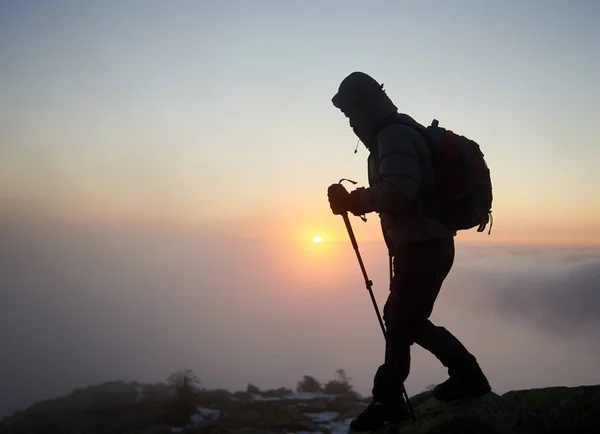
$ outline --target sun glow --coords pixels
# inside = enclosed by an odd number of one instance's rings
[[[323,238],[319,236],[315,236],[313,239],[313,242],[316,243],[321,243],[323,242]]]

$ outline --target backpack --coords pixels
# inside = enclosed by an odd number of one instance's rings
[[[478,143],[466,137],[439,126],[438,120],[434,119],[429,127],[418,129],[426,138],[431,152],[435,183],[435,189],[438,205],[438,211],[434,217],[450,229],[456,231],[470,229],[476,227],[478,232],[483,232],[489,221],[490,225],[488,235],[494,222],[491,214],[492,200],[492,185],[490,171]]]

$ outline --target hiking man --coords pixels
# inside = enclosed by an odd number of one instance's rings
[[[371,404],[349,425],[352,432],[373,431],[387,423],[399,422],[409,418],[409,412],[402,393],[402,386],[410,373],[410,347],[415,343],[434,354],[448,370],[449,379],[435,387],[433,394],[438,400],[451,401],[459,398],[480,396],[490,391],[490,386],[476,359],[457,338],[444,328],[433,324],[429,319],[442,284],[453,264],[455,251],[454,237],[457,233],[430,216],[429,210],[434,209],[434,183],[430,152],[425,138],[417,128],[424,128],[408,115],[400,113],[378,82],[368,75],[360,72],[353,72],[342,81],[332,103],[346,116],[353,131],[370,152],[367,161],[369,187],[348,192],[341,184],[333,184],[328,189],[328,198],[332,212],[337,215],[349,212],[358,216],[373,212],[379,213],[383,237],[393,261],[393,277],[388,298],[383,309],[383,317],[387,331],[387,338],[384,361],[374,375]]]

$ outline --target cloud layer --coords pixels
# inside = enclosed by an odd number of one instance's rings
[[[3,356],[0,361],[0,415],[15,411],[37,400],[67,392],[75,387],[112,379],[162,381],[174,368],[192,367],[207,387],[244,388],[249,381],[263,387],[294,386],[305,372],[327,381],[339,367],[347,369],[360,393],[370,393],[372,375],[383,354],[383,342],[354,254],[347,242],[330,247],[326,256],[292,245],[262,240],[189,236],[134,231],[121,227],[93,228],[68,224],[4,221],[0,226],[0,310],[0,338]],[[600,249],[577,249],[466,247],[459,244],[455,266],[441,292],[432,319],[455,333],[480,360],[497,391],[561,384],[600,383],[596,368],[600,362],[600,345],[594,334],[600,332],[599,299]],[[417,393],[429,384],[446,379],[446,373],[434,357],[415,346],[411,376],[407,382],[408,393]],[[361,250],[381,308],[387,294],[387,261],[382,243],[361,243]]]

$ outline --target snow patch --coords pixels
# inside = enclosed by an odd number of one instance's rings
[[[349,427],[352,420],[352,419],[348,418],[340,422],[332,422],[323,426],[328,428],[331,432],[331,434],[347,434],[349,431]]]
[[[265,397],[259,394],[252,395],[252,397],[253,401],[278,401],[282,399],[279,397]]]
[[[137,392],[136,402],[138,402],[144,398],[143,388],[140,386],[136,386],[135,388]]]
[[[199,407],[197,409],[197,414],[191,415],[191,423],[195,425],[209,420],[217,420],[220,418],[221,414],[219,410]]]
[[[172,427],[171,430],[172,433],[178,433],[189,427],[197,426],[207,421],[214,421],[219,419],[221,415],[220,411],[215,409],[210,409],[199,407],[197,409],[197,413],[190,417],[190,424],[184,427]]]
[[[340,413],[331,411],[329,412],[311,413],[307,413],[305,414],[315,422],[320,423],[325,423],[330,422],[334,419],[340,415]]]
[[[323,398],[326,399],[332,399],[337,397],[338,395],[327,394],[322,392],[299,392],[290,394],[284,396],[284,399],[293,400],[291,399],[300,400],[306,400]]]
[[[255,401],[270,401],[291,400],[300,400],[323,399],[332,399],[338,397],[339,395],[328,394],[321,392],[296,392],[298,393],[293,393],[283,396],[283,398],[279,397],[267,397],[257,394],[252,395],[252,399]]]
[[[287,433],[290,434],[325,434],[321,431],[297,431],[293,433]]]

